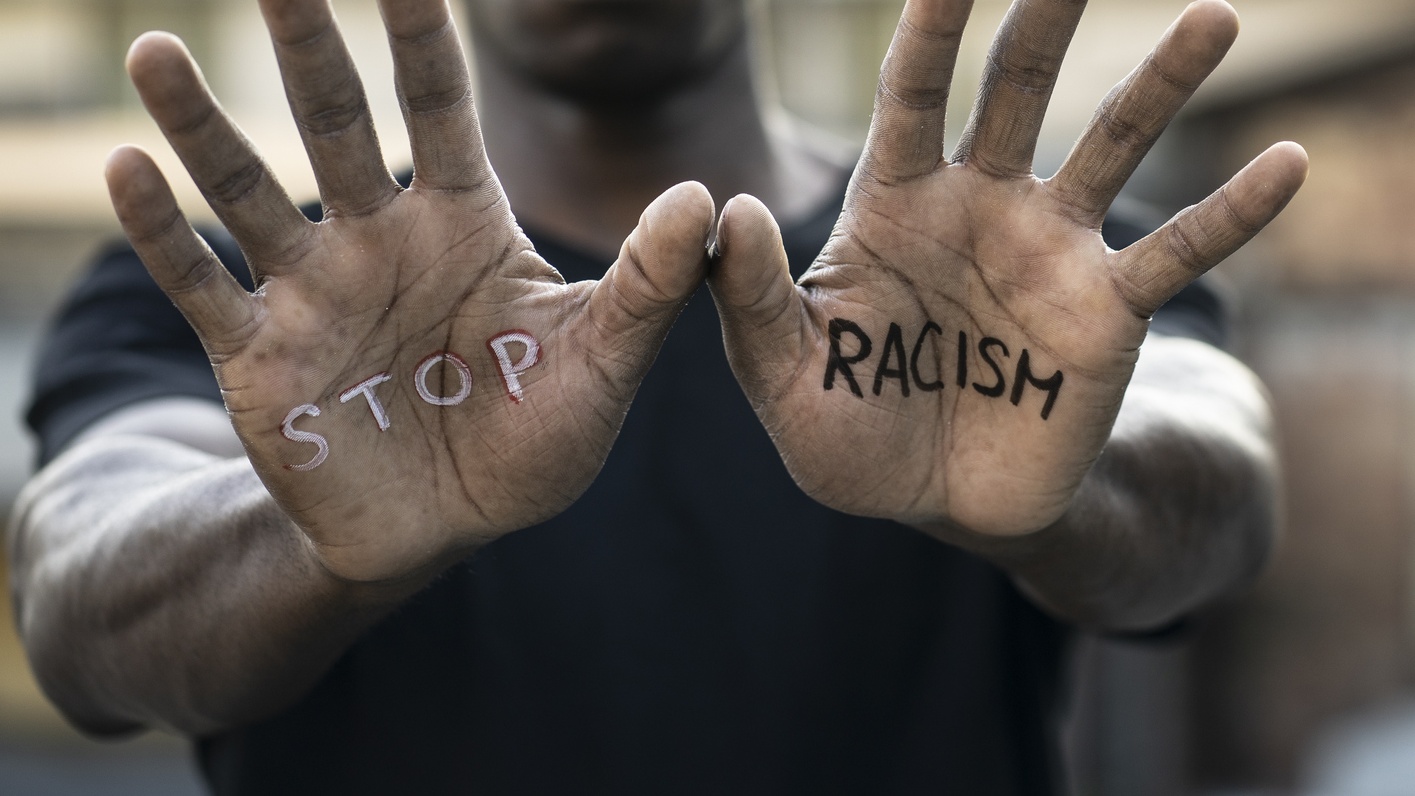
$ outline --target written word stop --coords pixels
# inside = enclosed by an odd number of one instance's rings
[[[472,370],[466,359],[451,350],[438,350],[424,357],[410,376],[413,389],[423,403],[442,408],[458,407],[471,395],[474,383]],[[486,344],[507,397],[513,404],[520,404],[526,396],[521,376],[542,361],[543,350],[537,338],[526,330],[514,329],[501,332],[490,338]],[[305,463],[285,466],[289,471],[303,472],[313,470],[325,462],[331,454],[329,440],[321,434],[294,428],[294,422],[304,417],[320,417],[321,411],[317,404],[307,403],[294,408],[286,416],[280,427],[281,435],[288,441],[316,446],[316,452]],[[394,422],[378,391],[381,386],[395,379],[389,371],[382,371],[364,378],[338,394],[340,404],[363,399],[379,432],[387,431]],[[441,366],[441,378],[432,378],[437,367]]]

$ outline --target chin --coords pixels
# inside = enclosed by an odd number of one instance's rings
[[[746,20],[741,0],[472,0],[473,30],[478,47],[486,46],[516,72],[550,92],[577,102],[612,105],[632,105],[656,102],[712,74],[746,37]]]
[[[710,61],[647,57],[641,52],[611,50],[567,64],[568,68],[535,70],[535,80],[552,93],[578,103],[611,106],[630,106],[655,104],[700,81],[712,73],[723,60],[722,55]]]

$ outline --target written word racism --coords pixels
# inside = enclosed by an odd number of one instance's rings
[[[944,367],[931,365],[930,361],[942,363],[942,357],[935,354],[937,342],[943,335],[943,328],[928,319],[906,351],[904,330],[899,323],[890,323],[877,355],[874,341],[859,325],[849,320],[834,318],[828,322],[829,348],[823,383],[825,391],[835,389],[838,379],[857,397],[864,398],[864,392],[855,374],[855,367],[860,366],[862,379],[873,363],[872,394],[879,397],[887,386],[896,384],[903,397],[909,397],[912,389],[925,393],[945,389]],[[1024,348],[1018,354],[1009,392],[1004,366],[1013,353],[1004,342],[994,337],[981,335],[973,345],[967,333],[958,331],[953,382],[961,390],[970,387],[977,393],[993,399],[1007,394],[1011,405],[1019,406],[1029,385],[1046,395],[1040,411],[1043,422],[1051,415],[1065,376],[1060,370],[1043,379],[1032,371],[1033,362],[1029,351]],[[973,350],[985,370],[979,374],[980,381],[969,381],[970,358]]]

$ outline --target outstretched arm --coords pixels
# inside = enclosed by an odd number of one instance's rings
[[[365,584],[338,578],[323,567],[299,529],[275,503],[245,458],[223,459],[162,437],[172,426],[169,419],[151,418],[128,433],[97,435],[79,442],[26,485],[13,525],[11,553],[17,622],[41,686],[70,720],[87,731],[107,734],[153,725],[196,735],[266,714],[300,695],[368,625],[421,583],[417,577],[399,583]]]
[[[1273,146],[1216,193],[1123,251],[1109,251],[1099,234],[1104,214],[1138,163],[1191,93],[1218,63],[1237,33],[1237,16],[1222,0],[1200,0],[1186,9],[1149,58],[1108,96],[1057,175],[1043,181],[1032,174],[1032,157],[1051,88],[1085,3],[1074,0],[1018,0],[995,40],[973,115],[952,157],[943,152],[944,111],[968,4],[963,0],[909,0],[883,69],[870,136],[832,239],[799,284],[791,284],[774,225],[759,203],[747,196],[729,201],[719,225],[720,261],[710,276],[735,373],[798,483],[816,499],[843,511],[898,520],[987,555],[1012,570],[1040,602],[1078,621],[1122,629],[1159,623],[1251,573],[1270,537],[1274,479],[1263,396],[1248,372],[1212,348],[1146,338],[1149,317],[1170,297],[1255,235],[1289,200],[1305,177],[1306,155],[1293,143]]]
[[[125,146],[111,156],[107,175],[118,219],[151,274],[195,329],[211,361],[246,459],[222,460],[166,440],[161,420],[82,440],[38,476],[24,494],[11,544],[20,628],[45,690],[76,722],[96,732],[159,724],[199,734],[257,718],[293,700],[373,619],[449,565],[492,539],[555,515],[582,493],[601,466],[637,387],[674,318],[702,277],[713,206],[702,186],[679,185],[651,205],[602,280],[567,285],[519,231],[482,148],[465,62],[444,0],[382,0],[416,172],[410,189],[399,188],[382,162],[364,96],[325,0],[262,0],[291,106],[319,183],[326,214],[320,223],[307,222],[208,91],[185,49],[171,36],[151,33],[135,42],[127,66],[148,109],[245,255],[258,289],[246,293],[184,220],[163,177],[145,153]]]
[[[1279,481],[1267,395],[1249,369],[1213,346],[1192,339],[1152,334],[1146,341],[1109,440],[1060,520],[1035,533],[1006,538],[977,534],[948,522],[922,527],[934,535],[989,558],[1015,574],[1025,591],[1050,611],[1087,626],[1116,630],[1148,630],[1227,592],[1257,574],[1273,542]]]

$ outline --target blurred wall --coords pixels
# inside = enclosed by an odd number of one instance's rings
[[[1364,749],[1333,749],[1362,724],[1386,722],[1415,686],[1415,547],[1415,183],[1415,39],[1405,52],[1376,52],[1364,63],[1337,64],[1325,74],[1214,108],[1188,124],[1193,145],[1212,151],[1215,175],[1239,167],[1266,142],[1282,137],[1300,140],[1313,158],[1307,187],[1269,230],[1230,267],[1243,292],[1240,351],[1266,381],[1274,395],[1288,481],[1286,536],[1273,564],[1253,592],[1214,616],[1194,654],[1195,769],[1198,782],[1290,788],[1315,787],[1338,756],[1370,758],[1379,741],[1367,737]],[[1415,726],[1415,712],[1406,707],[1386,734]],[[1370,792],[1349,781],[1347,793]],[[1409,778],[1392,794],[1415,788]]]

